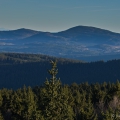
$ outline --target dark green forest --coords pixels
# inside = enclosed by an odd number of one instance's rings
[[[104,81],[113,83],[117,80],[120,80],[120,59],[116,60],[113,60],[105,62],[101,60],[101,61],[92,62],[88,63],[83,61],[73,60],[52,57],[44,55],[32,54],[4,53],[0,53],[0,88],[16,89],[21,88],[25,85],[26,87],[30,86],[32,87],[42,85],[47,77],[49,78],[51,76],[46,71],[51,68],[50,67],[49,61],[51,60],[55,61],[56,59],[59,71],[57,75],[58,79],[60,77],[62,83],[65,84],[69,84],[69,85],[75,82],[78,84],[86,82],[90,83],[88,84],[95,83],[103,83]]]
[[[0,89],[0,120],[119,120],[120,118],[120,82],[117,80],[116,82],[112,83],[111,82],[95,83],[88,84],[88,82],[80,83],[82,84],[72,83],[71,85],[63,84],[59,78],[57,76],[59,68],[57,68],[57,62],[52,61],[49,63],[51,67],[48,71],[50,77],[46,79],[42,85],[33,87],[27,86],[29,87],[23,86],[23,87],[16,90],[4,88]]]

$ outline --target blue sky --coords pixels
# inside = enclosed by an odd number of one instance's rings
[[[80,25],[88,26],[92,26],[105,29],[116,32],[120,32],[120,0],[0,0],[0,29],[8,29],[10,30],[22,28],[27,28],[36,30],[41,31],[57,32],[60,31],[65,30],[72,27]]]

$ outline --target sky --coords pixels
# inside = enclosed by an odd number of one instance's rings
[[[0,30],[13,30],[21,28],[26,28],[35,30],[39,31],[56,32],[62,31],[75,26],[81,26],[79,25],[86,26],[91,26],[108,30],[115,32],[120,33],[120,0],[0,0]]]

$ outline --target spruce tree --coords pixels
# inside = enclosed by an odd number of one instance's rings
[[[109,107],[105,112],[101,111],[101,118],[99,119],[104,120],[118,120],[117,115],[116,117],[117,114],[112,110],[113,109]]]
[[[1,108],[3,99],[1,93],[1,89],[0,92],[0,120],[3,120],[3,117],[1,112]]]
[[[23,117],[25,120],[39,120],[40,118],[40,112],[41,111],[37,110],[37,105],[35,104],[37,104],[35,100],[35,94],[33,92],[31,87],[28,87],[26,90],[25,94],[24,92],[24,98],[23,102],[24,106],[24,110],[22,111]]]
[[[43,115],[45,120],[73,120],[73,111],[71,107],[68,103],[68,97],[70,97],[65,94],[66,92],[61,88],[61,84],[60,79],[57,79],[56,76],[58,72],[57,68],[56,70],[57,64],[57,63],[52,61],[50,62],[52,66],[51,70],[48,71],[51,76],[53,76],[49,79],[51,80],[46,79],[45,83],[42,89],[40,90],[42,90],[41,97],[42,107]],[[65,96],[67,96],[67,100],[66,98]],[[66,95],[63,95],[64,94]]]
[[[0,91],[0,107],[1,109],[3,98],[2,99],[1,89]]]
[[[98,118],[97,119],[97,114],[96,114],[92,103],[91,100],[90,96],[88,96],[88,98],[86,100],[84,105],[83,105],[81,110],[80,111],[80,120],[97,120]]]

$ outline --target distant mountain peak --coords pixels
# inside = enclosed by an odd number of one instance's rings
[[[14,30],[9,30],[12,31],[36,31],[31,29],[25,28],[21,28]],[[37,30],[36,32],[38,32]]]
[[[70,32],[99,32],[103,31],[106,32],[104,31],[109,32],[113,32],[111,31],[100,28],[89,26],[81,26],[83,25],[79,26],[72,27],[66,30],[58,32],[58,33],[67,31]]]
[[[83,36],[88,35],[95,35],[93,34],[98,35],[112,35],[110,34],[114,35],[112,34],[116,35],[120,35],[119,33],[117,33],[107,30],[100,28],[93,27],[89,26],[76,26],[71,28],[70,28],[66,30],[55,33],[56,35],[69,38],[81,35],[85,35]]]
[[[4,31],[0,31],[0,40],[8,40],[21,39],[28,37],[29,37],[38,33],[40,32],[29,29],[23,28],[19,28],[21,29],[14,30]]]

